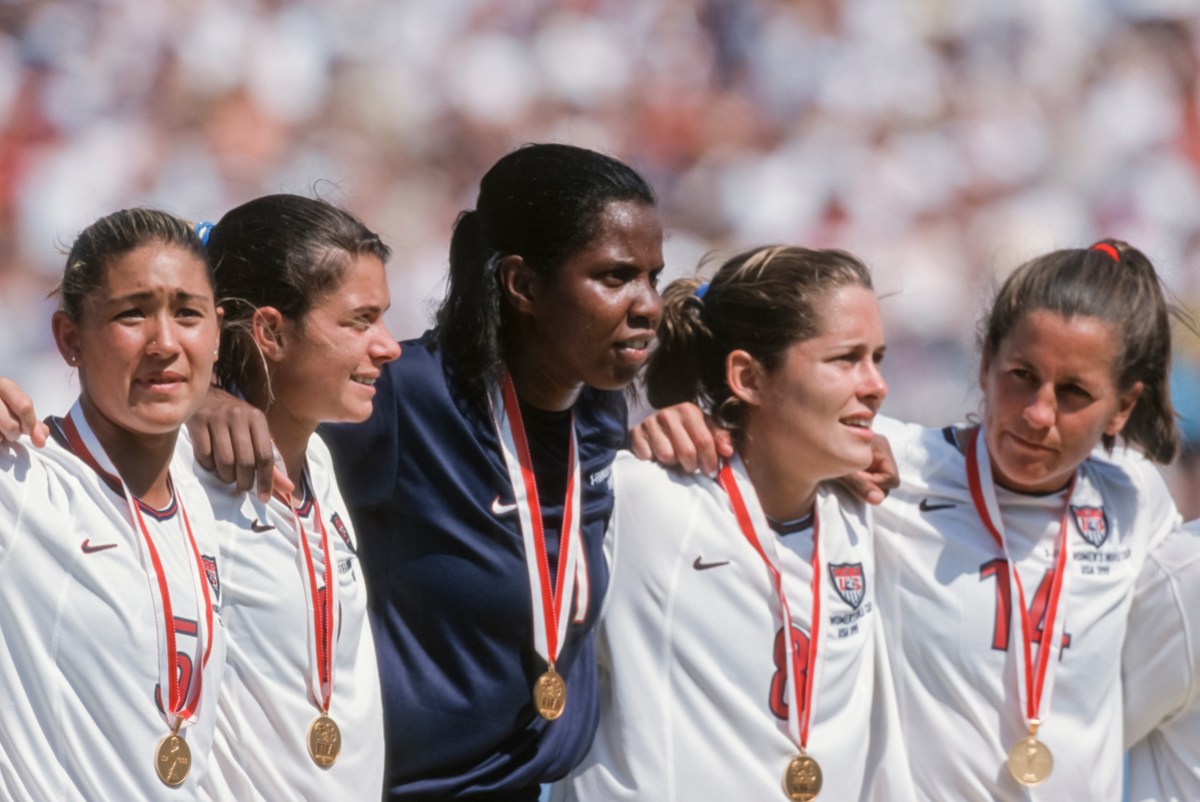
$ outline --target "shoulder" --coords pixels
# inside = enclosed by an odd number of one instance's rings
[[[31,488],[44,487],[48,493],[54,485],[62,482],[63,467],[56,467],[56,461],[48,458],[44,451],[28,447],[22,443],[2,443],[0,447],[0,503],[10,506],[13,500],[26,498]],[[52,442],[47,444],[45,449],[58,448]]]
[[[933,468],[947,461],[962,461],[962,453],[959,446],[961,428],[953,425],[942,427],[928,427],[918,424],[901,422],[886,416],[877,416],[874,425],[875,432],[887,440],[901,472],[901,480],[907,480],[912,475],[929,475]]]
[[[702,531],[720,531],[726,517],[723,512],[724,495],[716,481],[703,475],[689,475],[638,459],[627,451],[617,453],[613,468],[615,504],[607,538],[608,554],[612,576],[610,587],[626,596],[637,595],[648,586],[658,586],[674,569],[683,550]]]
[[[653,550],[689,527],[698,516],[708,520],[718,517],[718,506],[725,497],[716,481],[706,476],[686,474],[674,469],[665,468],[653,462],[640,460],[627,451],[620,451],[613,465],[615,503],[614,512],[614,535],[621,540],[636,544],[636,548]]]
[[[667,468],[653,461],[641,460],[628,451],[618,451],[613,464],[614,487],[621,503],[635,503],[665,496],[673,498],[699,497],[710,494],[705,485],[716,487],[715,481],[699,475],[686,474],[674,468]]]
[[[627,435],[627,407],[623,393],[612,391],[601,391],[586,387],[575,406],[575,418],[578,435],[582,444],[586,447],[599,448],[606,456],[625,446]]]
[[[928,427],[881,418],[877,422],[876,430],[888,439],[897,467],[901,486],[891,492],[883,505],[891,511],[910,502],[915,503],[932,495],[953,497],[962,500],[969,499],[966,474],[966,460],[963,447],[965,426]]]
[[[1139,530],[1146,531],[1156,544],[1165,533],[1181,523],[1181,518],[1161,470],[1137,450],[1120,447],[1107,454],[1097,450],[1082,464],[1088,474],[1098,485],[1108,512],[1126,519],[1137,519]]]
[[[193,443],[187,427],[182,428],[178,439],[175,454],[172,461],[172,474],[177,483],[195,485],[205,496],[209,504],[218,518],[229,517],[224,514],[229,510],[238,508],[246,494],[240,493],[235,486],[224,482],[213,472],[205,469],[195,460]]]

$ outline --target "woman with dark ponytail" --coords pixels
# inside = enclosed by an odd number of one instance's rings
[[[866,266],[844,251],[764,246],[726,260],[707,285],[693,279],[673,282],[664,293],[659,345],[648,365],[645,386],[654,405],[694,402],[734,433],[735,453],[715,478],[673,471],[623,455],[614,468],[616,500],[608,546],[612,579],[598,636],[603,702],[600,731],[586,760],[555,793],[554,800],[807,799],[902,801],[911,798],[877,602],[873,538],[867,506],[840,486],[821,483],[867,467],[873,460],[871,425],[888,389],[878,369],[885,348],[879,311]]]
[[[565,145],[528,145],[503,157],[483,176],[476,208],[460,214],[450,248],[449,286],[433,331],[403,346],[403,355],[379,377],[374,414],[364,425],[330,429],[327,436],[360,537],[379,650],[388,751],[387,799],[536,800],[540,785],[563,775],[582,758],[592,739],[599,711],[592,628],[608,582],[601,542],[612,504],[610,465],[627,432],[623,391],[647,358],[661,310],[655,284],[662,265],[662,231],[651,190],[635,171],[604,154]]]

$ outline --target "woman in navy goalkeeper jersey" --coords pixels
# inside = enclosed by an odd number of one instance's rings
[[[612,505],[610,465],[626,434],[626,406],[621,392],[645,361],[662,310],[655,286],[662,264],[662,230],[651,189],[635,171],[606,155],[567,145],[535,144],[508,153],[484,175],[475,209],[460,214],[451,241],[449,287],[434,329],[404,347],[377,381],[374,412],[367,422],[324,431],[359,536],[379,656],[388,747],[387,798],[535,800],[541,783],[562,777],[588,750],[597,722],[597,690],[592,629],[608,578],[600,544]],[[235,433],[229,451],[250,455],[248,435]],[[237,458],[227,453],[219,460],[232,480]]]

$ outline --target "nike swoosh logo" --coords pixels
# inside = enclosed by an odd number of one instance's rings
[[[709,562],[707,563],[703,562],[702,556],[697,556],[693,563],[693,568],[698,571],[708,570],[709,569],[730,564],[729,560]]]
[[[81,551],[85,554],[91,554],[117,547],[118,543],[110,543],[106,544],[92,545],[89,538],[84,540],[81,544]]]
[[[931,503],[928,498],[923,498],[919,504],[919,510],[923,512],[929,512],[956,507],[957,505],[953,503]]]
[[[491,504],[491,510],[494,515],[503,516],[515,511],[517,507],[516,503],[506,504],[501,503],[499,496],[496,496]]]
[[[275,530],[277,526],[263,523],[260,519],[256,518],[251,522],[251,530],[256,533],[260,533]]]

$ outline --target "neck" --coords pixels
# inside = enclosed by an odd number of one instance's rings
[[[507,360],[506,367],[512,377],[517,394],[522,401],[538,409],[546,411],[560,411],[568,409],[574,405],[584,386],[582,382],[565,380],[555,371],[554,366],[546,364],[546,360],[540,360],[534,356],[535,350],[527,347],[514,349],[517,355]]]
[[[266,412],[269,430],[275,447],[282,460],[287,476],[294,485],[294,494],[300,494],[302,486],[300,478],[306,465],[306,452],[309,439],[315,431],[316,424],[302,421],[290,416],[280,404],[273,404]]]
[[[770,448],[770,438],[755,437],[752,428],[748,427],[743,436],[739,451],[764,513],[770,518],[779,521],[795,520],[808,514],[813,507],[819,482],[795,469],[796,459],[777,454]]]
[[[85,419],[119,475],[134,496],[157,508],[164,508],[170,503],[169,467],[174,452],[178,430],[163,434],[145,434],[132,432],[115,424],[103,415],[85,395],[81,404]]]

